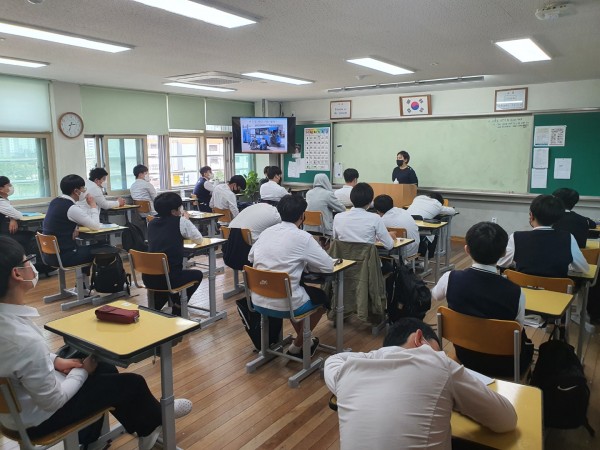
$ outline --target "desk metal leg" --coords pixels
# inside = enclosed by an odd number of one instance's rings
[[[239,271],[233,269],[234,288],[231,290],[223,293],[223,299],[227,299],[239,294],[245,291],[245,287],[244,286],[239,284]]]
[[[173,371],[172,360],[172,346],[171,341],[160,345],[161,375],[161,383],[162,395],[160,399],[162,416],[162,434],[163,448],[167,450],[176,450],[174,406]]]
[[[216,299],[216,286],[215,282],[216,276],[216,250],[214,246],[209,249],[209,276],[208,274],[209,282],[209,317],[201,320],[202,327],[206,326],[218,320],[226,318],[228,312],[224,311],[217,312]]]
[[[217,218],[212,218],[209,223],[209,237],[216,237],[217,222]]]
[[[344,350],[343,343],[344,335],[343,331],[344,325],[344,274],[342,270],[336,274],[335,283],[336,299],[337,297],[336,306],[336,352],[352,351],[350,348]]]
[[[438,228],[435,233],[434,233],[438,240],[437,244],[435,259],[434,277],[434,281],[436,284],[439,278],[440,266],[440,244],[442,239],[441,238],[440,229]]]
[[[585,281],[581,289],[580,294],[582,296],[581,301],[580,321],[579,326],[579,333],[577,347],[577,354],[579,357],[582,364],[584,360],[583,348],[583,344],[586,337],[586,332],[587,310],[587,306],[589,290],[589,282]],[[568,321],[567,324],[568,327]]]

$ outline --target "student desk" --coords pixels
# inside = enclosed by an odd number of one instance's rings
[[[116,244],[115,240],[123,231],[128,229],[128,227],[114,224],[101,224],[101,228],[98,230],[93,230],[87,227],[79,226],[79,238],[84,240],[97,241],[104,241],[108,240],[109,243],[114,246]]]
[[[223,214],[211,213],[207,213],[195,211],[189,211],[190,220],[198,225],[202,223],[209,222],[209,237],[212,238],[216,236],[217,232],[217,222],[220,217],[223,217]]]
[[[538,388],[500,380],[497,380],[488,387],[492,390],[499,393],[508,399],[514,407],[518,417],[516,430],[505,433],[495,433],[457,412],[453,412],[451,418],[452,436],[492,448],[507,450],[514,449],[541,450],[543,446],[542,413],[542,393]]]
[[[106,210],[102,209],[101,212],[102,216],[105,216],[107,220],[112,215],[118,215],[123,214],[128,222],[132,222],[133,218],[132,216],[133,210],[139,209],[140,205],[129,205],[125,204],[127,205],[111,208]]]
[[[582,284],[580,291],[582,300],[581,303],[581,307],[579,329],[579,336],[577,346],[577,353],[583,364],[583,342],[585,338],[586,331],[585,328],[585,324],[587,320],[587,305],[590,285],[597,279],[598,273],[598,266],[594,264],[589,264],[589,270],[585,273],[569,271],[568,277],[577,280],[581,280]]]
[[[163,434],[163,448],[172,450],[176,448],[175,431],[172,350],[172,342],[182,336],[200,328],[200,323],[161,313],[139,306],[140,317],[137,323],[127,325],[103,322],[97,320],[93,309],[46,323],[44,328],[64,338],[65,343],[85,353],[93,354],[100,360],[123,367],[155,355],[155,350],[160,347],[161,377],[162,396],[160,400],[162,412]],[[138,309],[138,305],[122,300],[111,303],[111,305],[127,309]]]
[[[209,312],[209,317],[201,319],[199,322],[203,327],[208,325],[218,320],[226,318],[228,312],[224,311],[217,311],[216,300],[216,286],[215,282],[216,276],[216,247],[217,247],[227,241],[225,239],[215,238],[204,238],[201,244],[188,243],[184,244],[184,248],[193,250],[202,251],[208,250],[209,256],[209,272],[208,276],[209,282],[209,309],[198,308]],[[185,317],[189,317],[187,310],[182,308],[182,315]]]
[[[600,246],[600,241],[596,239],[588,239],[586,243],[586,248],[595,249],[599,248]]]
[[[35,231],[39,229],[42,225],[45,218],[45,214],[41,213],[23,213],[24,217],[18,221],[19,229],[24,230],[28,230]]]
[[[573,294],[562,293],[558,292],[540,289],[522,288],[525,296],[525,306],[526,310],[554,317],[562,317],[567,311],[574,298]]]
[[[396,238],[394,242],[393,248],[389,251],[391,255],[392,251],[397,253],[399,259],[402,260],[401,253],[401,249],[406,246],[414,242],[414,239],[402,238]],[[375,243],[379,250],[383,250],[383,244],[379,241]]]
[[[441,250],[443,246],[442,242],[442,229],[448,225],[448,222],[442,222],[438,224],[430,223],[419,220],[416,221],[416,223],[419,228],[420,234],[429,235],[433,235],[438,237],[438,242],[436,247],[435,256],[434,279],[434,285],[439,280],[440,270],[443,271],[451,270],[450,266],[441,268]],[[425,271],[422,276],[425,277],[430,273],[428,269],[428,258],[425,259]],[[446,250],[446,261],[449,262],[450,256],[450,245]]]

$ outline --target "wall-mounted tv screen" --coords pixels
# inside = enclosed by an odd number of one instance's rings
[[[290,149],[294,149],[295,141],[295,117],[232,117],[232,128],[234,152],[239,153],[264,153],[268,154],[287,153]]]

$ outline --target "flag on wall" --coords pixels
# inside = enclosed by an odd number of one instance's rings
[[[431,115],[431,95],[420,95],[418,96],[414,96],[400,97],[400,111],[402,116]]]

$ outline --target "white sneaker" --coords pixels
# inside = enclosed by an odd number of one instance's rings
[[[162,426],[158,426],[152,433],[147,436],[141,437],[138,438],[138,444],[139,450],[151,450],[156,443],[162,431]]]
[[[175,419],[183,417],[187,415],[191,412],[193,403],[190,400],[182,398],[183,399],[175,399],[174,404],[174,415]]]

